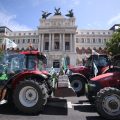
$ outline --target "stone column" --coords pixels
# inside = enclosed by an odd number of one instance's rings
[[[74,39],[72,39],[73,43],[72,47],[73,45],[73,52],[75,52],[76,53],[75,42],[76,44],[75,39],[75,35],[74,33],[72,38]]]
[[[39,41],[38,46],[38,51],[41,51],[41,33],[39,36],[39,40],[38,43]]]
[[[51,51],[51,34],[49,34],[49,51]]]
[[[72,37],[73,39],[72,34],[70,34],[70,51],[73,52],[73,48],[72,50],[74,43],[73,45],[73,41]]]
[[[60,45],[60,50],[62,50],[62,37],[60,33],[60,38],[59,39],[60,43],[59,41]]]
[[[63,34],[63,53],[65,50],[65,34]]]
[[[54,34],[52,34],[52,50],[54,50]]]
[[[41,45],[41,52],[43,52],[44,40],[44,34],[42,34]]]

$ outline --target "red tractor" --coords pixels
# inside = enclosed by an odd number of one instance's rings
[[[120,119],[120,68],[119,63],[120,59],[120,55],[116,55],[118,56],[115,56],[112,62],[114,63],[112,67],[109,68],[112,70],[107,73],[99,75],[96,77],[95,77],[90,80],[89,81],[87,85],[86,83],[86,95],[90,102],[92,103],[94,102],[96,106],[98,113],[105,118],[110,119],[115,119],[113,120]]]
[[[0,62],[0,98],[1,100],[5,99],[9,102],[7,103],[11,103],[13,102],[18,109],[23,112],[28,114],[37,113],[42,110],[47,101],[48,96],[51,94],[52,90],[52,83],[51,76],[48,72],[43,69],[44,68],[44,64],[46,64],[46,58],[44,54],[40,53],[37,51],[28,51],[24,52],[11,54],[7,54],[4,56],[2,58]]]
[[[102,74],[105,69],[110,65],[110,61],[107,55],[91,55],[86,61],[84,65],[85,66],[80,66],[68,68],[70,69],[68,70],[69,72],[68,74],[71,85],[75,91],[77,95],[78,96],[83,95],[85,92],[85,85],[90,79],[91,78],[95,76],[94,64],[95,64],[98,70],[97,75]]]
[[[106,70],[104,70],[103,74],[97,76],[90,79],[86,85],[86,94],[89,100],[92,100],[95,96],[96,98],[97,92],[98,92],[105,87],[114,87],[118,88],[120,83],[120,65],[119,67],[120,63],[119,65],[120,59],[120,55],[117,55],[113,57],[111,61],[112,63],[112,65],[108,67],[106,67]]]
[[[54,96],[58,97],[59,96],[64,97],[76,95],[75,94],[73,90],[70,86],[69,80],[67,75],[60,76],[58,77],[55,73],[51,74],[44,70],[47,60],[44,54],[40,53],[37,51],[30,51],[32,50],[18,53],[10,54],[6,54],[1,57],[0,58],[0,101],[4,99],[8,101],[9,104],[14,103],[15,106],[21,111],[28,114],[36,114],[40,112],[46,104],[47,102],[47,98],[50,96]]]

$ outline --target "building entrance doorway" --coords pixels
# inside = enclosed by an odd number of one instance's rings
[[[53,68],[60,68],[60,64],[59,60],[54,60],[53,63]]]

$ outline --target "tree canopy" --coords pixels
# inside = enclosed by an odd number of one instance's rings
[[[120,54],[120,28],[114,32],[111,39],[107,42],[106,43],[107,51],[110,53],[112,53],[112,55]]]

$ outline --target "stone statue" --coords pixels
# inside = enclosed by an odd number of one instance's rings
[[[72,9],[68,11],[68,14],[64,15],[70,17],[74,17],[74,14]]]
[[[60,8],[56,9],[55,7],[55,14],[53,15],[61,15]]]
[[[53,13],[47,13],[49,12],[42,11],[43,15],[42,13],[42,19],[45,19],[51,14]]]

